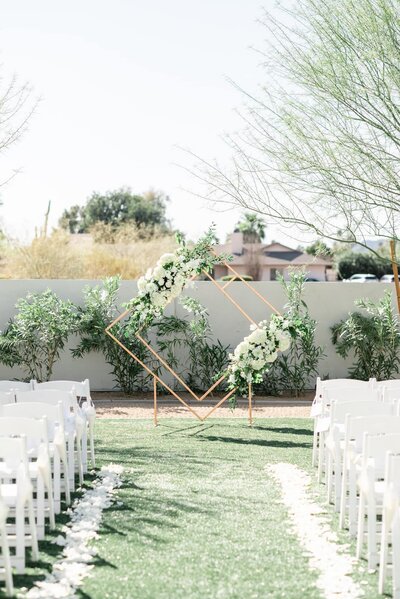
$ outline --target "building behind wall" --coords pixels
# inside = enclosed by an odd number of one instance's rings
[[[253,280],[268,281],[275,281],[281,274],[287,281],[290,267],[297,267],[304,268],[308,278],[319,281],[336,281],[336,274],[333,268],[332,260],[309,254],[303,252],[275,242],[269,244],[261,243],[244,243],[243,232],[234,232],[227,243],[215,246],[214,248],[217,254],[226,253],[233,255],[232,267],[241,275],[251,276]],[[214,271],[214,275],[216,279],[232,274],[224,265],[216,265]]]

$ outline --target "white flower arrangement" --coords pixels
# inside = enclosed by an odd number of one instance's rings
[[[239,393],[247,393],[249,383],[257,383],[262,381],[262,377],[269,368],[270,364],[276,360],[278,356],[278,352],[282,352],[289,348],[291,341],[291,336],[289,330],[290,322],[282,316],[272,315],[270,321],[263,320],[257,325],[250,325],[251,332],[235,349],[233,353],[229,355],[229,364],[227,372],[229,388],[232,389],[236,388]]]
[[[129,323],[131,329],[136,332],[143,327],[150,326],[155,318],[160,317],[168,304],[182,293],[183,289],[190,285],[191,279],[205,271],[210,272],[215,264],[228,260],[230,256],[222,255],[217,256],[212,253],[212,248],[216,241],[214,229],[212,226],[207,233],[192,247],[187,247],[182,237],[178,238],[180,245],[175,252],[162,255],[154,267],[147,270],[146,274],[138,280],[138,295],[127,305],[132,311]]]
[[[63,547],[62,557],[53,566],[52,572],[48,573],[44,580],[38,581],[29,591],[18,594],[19,598],[32,599],[72,599],[78,596],[76,592],[90,572],[93,567],[91,563],[96,553],[95,548],[91,546],[91,542],[97,538],[103,510],[113,505],[115,491],[122,485],[121,476],[124,467],[114,464],[101,467],[98,478],[94,481],[92,489],[86,490],[67,512],[71,515],[71,520],[62,530],[66,536],[59,535],[54,542]]]

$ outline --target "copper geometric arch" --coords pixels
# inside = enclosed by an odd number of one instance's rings
[[[154,411],[154,424],[158,425],[157,410],[157,383],[162,386],[183,405],[197,418],[201,421],[204,421],[234,393],[236,389],[230,390],[224,397],[203,416],[199,415],[195,409],[191,406],[180,396],[179,392],[173,389],[158,375],[137,356],[132,352],[112,333],[112,329],[116,324],[130,313],[133,309],[127,309],[116,318],[104,331],[126,352],[138,363],[140,364],[147,373],[153,377]],[[137,338],[194,399],[200,402],[207,398],[212,391],[226,378],[226,374],[222,375],[217,381],[213,383],[203,395],[199,396],[195,393],[179,375],[151,346],[140,334],[142,329],[135,334]],[[219,290],[241,313],[251,324],[257,324],[226,290],[233,281],[232,279],[221,286],[207,271],[203,271],[208,278]],[[242,277],[228,262],[221,262],[233,275],[244,283],[250,290],[254,294],[279,316],[280,312],[246,281]],[[252,386],[249,382],[248,395],[249,424],[252,425]]]

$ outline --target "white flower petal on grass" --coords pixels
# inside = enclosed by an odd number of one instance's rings
[[[114,503],[114,495],[116,491],[122,484],[121,477],[123,470],[122,466],[112,464],[102,468],[93,484],[93,488],[86,490],[67,512],[71,517],[70,523],[62,527],[65,537],[59,535],[54,542],[64,546],[61,559],[54,564],[52,572],[46,575],[45,580],[36,582],[34,587],[26,592],[20,593],[19,597],[27,599],[73,599],[77,597],[76,591],[78,587],[82,585],[84,578],[88,576],[93,566],[90,562],[96,554],[95,547],[88,545],[98,538],[98,531],[102,517],[102,512]]]
[[[352,580],[353,563],[350,555],[343,546],[338,546],[338,537],[330,528],[323,516],[324,510],[310,498],[309,491],[311,480],[309,475],[296,466],[288,463],[267,466],[267,471],[281,486],[283,504],[287,507],[294,531],[308,556],[311,568],[316,569],[319,573],[317,585],[326,599],[359,599],[364,593],[360,586]]]

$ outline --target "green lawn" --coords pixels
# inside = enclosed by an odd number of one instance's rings
[[[309,471],[312,440],[312,423],[306,419],[259,419],[251,429],[243,419],[211,420],[203,424],[190,420],[164,420],[157,429],[147,420],[100,420],[97,424],[97,454],[100,464],[113,462],[125,465],[124,486],[120,489],[118,498],[124,504],[115,505],[104,513],[103,524],[97,544],[98,554],[93,575],[85,581],[79,596],[96,599],[223,599],[227,598],[248,599],[321,599],[321,592],[314,586],[317,574],[309,569],[307,557],[293,534],[289,530],[286,510],[280,503],[279,487],[266,475],[265,468],[269,463],[284,461],[293,463]],[[49,567],[59,549],[50,545],[42,546],[45,551],[41,567]],[[376,597],[376,576],[368,576],[365,599]],[[38,568],[31,568],[26,577],[18,577],[17,583],[29,585],[39,572]]]

